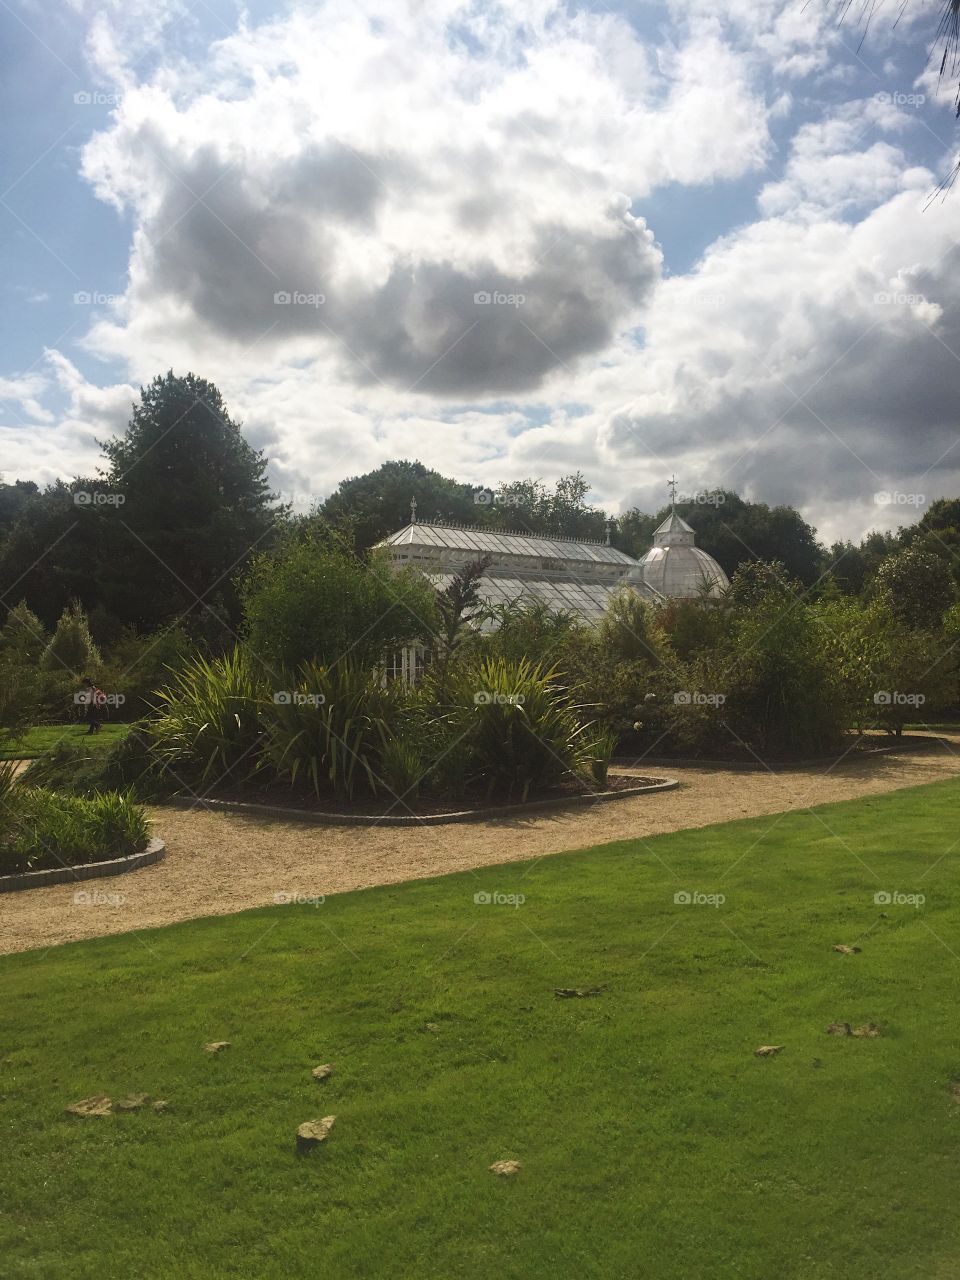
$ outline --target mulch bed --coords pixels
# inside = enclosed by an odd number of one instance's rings
[[[412,813],[421,817],[434,816],[488,809],[493,806],[552,802],[600,795],[604,796],[662,782],[662,778],[630,774],[610,774],[605,787],[590,787],[572,779],[549,789],[529,793],[524,801],[520,790],[512,795],[453,797],[406,797],[400,802],[393,796],[360,797],[350,801],[342,797],[318,796],[311,790],[275,787],[222,789],[197,793],[202,799],[314,812],[334,816],[403,816]],[[182,794],[176,798],[182,802],[193,798]]]

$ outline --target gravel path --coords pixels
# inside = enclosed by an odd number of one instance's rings
[[[681,778],[681,789],[585,807],[462,825],[415,828],[367,827],[328,827],[219,813],[152,808],[153,831],[168,843],[166,861],[129,874],[85,882],[77,887],[89,900],[74,902],[75,887],[64,885],[0,895],[0,953],[14,952],[97,936],[149,928],[198,917],[229,913],[272,903],[276,894],[315,896],[531,858],[627,838],[637,838],[739,818],[778,813],[817,804],[876,794],[960,775],[960,735],[951,735],[948,746],[817,766],[777,773],[683,766],[643,770]]]

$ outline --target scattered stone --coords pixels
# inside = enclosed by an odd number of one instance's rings
[[[870,1023],[855,1029],[851,1032],[852,1036],[860,1038],[875,1038],[880,1036],[880,1029],[878,1025],[874,1023]]]
[[[153,1101],[152,1106],[153,1111],[158,1114],[166,1113],[169,1109],[169,1104],[167,1100],[159,1099]]]
[[[848,1036],[852,1034],[850,1024],[845,1022],[841,1023],[835,1022],[828,1025],[826,1030],[828,1034],[833,1035]]]
[[[772,1057],[779,1053],[785,1047],[782,1045],[765,1045],[758,1047],[755,1051],[755,1056],[762,1057]]]
[[[301,1153],[312,1149],[327,1138],[335,1122],[336,1117],[331,1115],[318,1119],[308,1121],[300,1125],[297,1131],[296,1138],[297,1151]]]
[[[66,1113],[83,1117],[110,1115],[112,1111],[112,1101],[108,1095],[93,1095],[66,1107]]]
[[[312,1071],[312,1077],[318,1081],[323,1081],[332,1075],[333,1071],[333,1064],[323,1064],[315,1067]]]
[[[567,988],[558,988],[554,990],[555,996],[559,998],[582,998],[601,995],[603,988],[595,987],[581,989]]]
[[[516,1174],[522,1167],[520,1162],[515,1160],[501,1160],[495,1162],[489,1166],[489,1170],[498,1176],[511,1176]]]
[[[855,946],[851,947],[844,944],[835,944],[832,949],[836,952],[847,955],[859,954],[861,952],[861,948]]]
[[[949,1088],[951,1095],[956,1101],[960,1102],[960,1081],[955,1080],[950,1083]]]
[[[436,1033],[440,1031],[440,1025],[435,1022],[428,1022],[424,1024],[426,1030]]]
[[[149,1100],[149,1095],[142,1093],[138,1093],[129,1095],[115,1103],[115,1110],[119,1112],[130,1112],[140,1110]]]
[[[212,1042],[204,1045],[203,1047],[204,1051],[210,1054],[216,1054],[229,1047],[230,1047],[231,1042]]]

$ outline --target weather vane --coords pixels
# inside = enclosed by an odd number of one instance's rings
[[[410,507],[411,517],[411,523],[417,523],[417,502],[414,495],[411,499]]]
[[[677,493],[677,483],[675,476],[668,481],[668,488],[670,493],[671,507],[675,509]]]

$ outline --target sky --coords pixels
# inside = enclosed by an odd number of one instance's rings
[[[0,472],[41,483],[95,472],[99,441],[123,431],[140,386],[169,369],[215,381],[248,438],[269,457],[271,483],[300,509],[324,498],[342,479],[404,456],[476,485],[582,471],[608,511],[663,506],[672,474],[683,497],[729,487],[758,502],[796,504],[827,541],[912,522],[935,497],[960,495],[960,191],[936,193],[957,158],[952,84],[940,84],[930,52],[936,5],[889,0],[867,24],[838,0],[675,0],[603,4],[394,0],[238,5],[229,0],[11,0],[0,7],[0,196],[3,338],[0,354]]]

